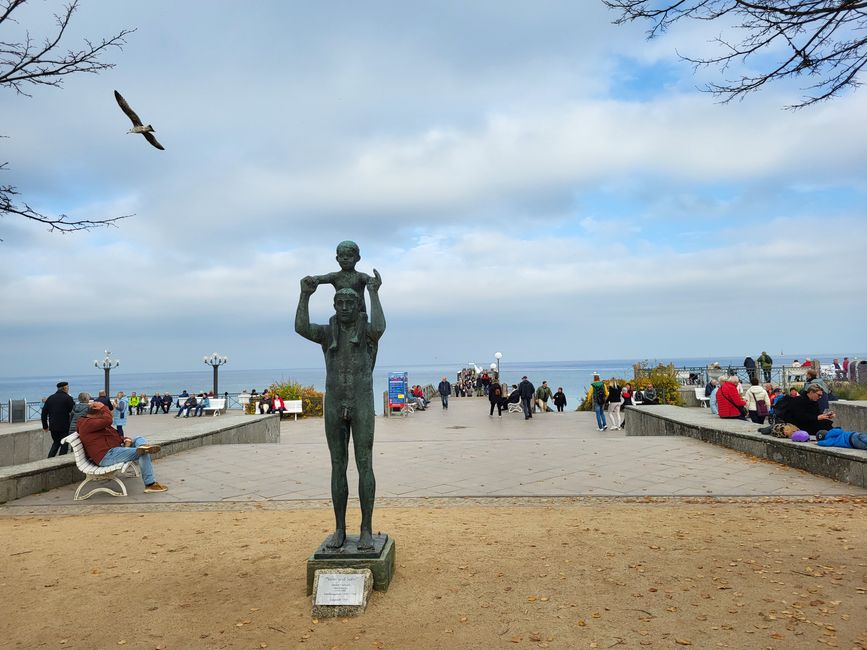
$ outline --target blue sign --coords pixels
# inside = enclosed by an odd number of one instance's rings
[[[401,408],[406,404],[408,391],[408,372],[390,372],[388,375],[388,399],[390,408]]]

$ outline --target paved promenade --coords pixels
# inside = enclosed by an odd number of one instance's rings
[[[489,418],[487,401],[476,398],[453,399],[447,412],[434,402],[428,410],[409,417],[377,418],[375,453],[378,498],[436,497],[619,496],[791,496],[867,495],[867,490],[813,475],[691,439],[676,437],[626,437],[622,431],[597,432],[593,413],[538,414],[528,422],[518,413]],[[157,478],[170,487],[165,494],[144,494],[136,479],[126,479],[131,495],[123,500],[100,494],[83,503],[94,505],[322,500],[330,498],[328,453],[321,419],[284,420],[279,444],[229,445],[208,446],[155,461]],[[79,506],[72,501],[74,484],[11,502],[4,509],[21,512],[31,506]],[[170,416],[131,417],[126,434],[147,435],[176,426],[180,422]],[[355,495],[356,474],[351,464],[351,495]]]

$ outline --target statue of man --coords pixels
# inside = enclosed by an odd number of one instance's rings
[[[334,295],[335,314],[327,325],[311,324],[309,318],[309,299],[318,286],[317,278],[308,275],[301,280],[301,290],[294,327],[298,334],[321,345],[326,362],[326,396],[324,404],[324,419],[326,436],[331,458],[331,491],[336,523],[335,530],[326,545],[334,549],[342,547],[346,540],[346,510],[348,498],[347,465],[349,440],[352,436],[359,481],[359,494],[362,516],[358,550],[373,550],[372,518],[375,496],[375,479],[372,466],[372,454],[375,419],[372,379],[379,341],[385,330],[386,324],[378,295],[382,278],[374,268],[374,277],[368,277],[366,284],[370,298],[370,323],[361,307],[363,298],[353,288],[341,288]]]

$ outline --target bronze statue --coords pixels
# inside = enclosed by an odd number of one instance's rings
[[[298,334],[321,345],[326,363],[326,395],[324,405],[325,431],[331,458],[331,490],[336,523],[335,531],[325,546],[332,549],[341,548],[346,541],[346,511],[348,496],[347,468],[349,439],[352,437],[359,478],[359,497],[362,515],[360,536],[357,546],[359,551],[373,549],[372,518],[375,496],[375,480],[372,464],[372,454],[375,418],[372,380],[379,340],[385,331],[386,325],[378,294],[382,278],[374,268],[374,278],[357,272],[353,268],[359,258],[358,247],[352,242],[342,242],[338,249],[338,262],[342,247],[354,252],[347,264],[341,263],[342,271],[324,276],[306,276],[301,281],[301,290],[294,327]],[[311,324],[309,320],[309,299],[321,282],[334,283],[337,289],[334,299],[335,314],[327,325]],[[366,285],[370,298],[371,313],[369,323],[364,306],[363,290]]]

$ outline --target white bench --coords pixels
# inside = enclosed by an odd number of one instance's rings
[[[217,416],[226,412],[226,398],[208,398],[209,405],[204,408],[204,412],[207,413],[212,412],[213,416]]]
[[[141,477],[140,471],[136,461],[129,461],[106,466],[99,466],[86,457],[84,448],[77,432],[64,438],[61,442],[69,444],[73,452],[77,468],[85,475],[85,479],[78,487],[74,496],[74,500],[85,500],[99,492],[104,492],[114,496],[127,496],[127,491],[125,485],[119,476],[130,476],[129,472],[132,471],[132,476]],[[92,481],[105,481],[113,479],[120,487],[121,491],[119,492],[107,487],[96,487],[83,496],[80,495],[85,485]]]
[[[705,388],[701,387],[695,387],[695,398],[699,401],[702,408],[707,408],[710,398],[705,395]]]
[[[285,409],[284,414],[293,414],[296,421],[297,421],[297,414],[303,414],[302,405],[302,400],[285,400],[284,403]]]

